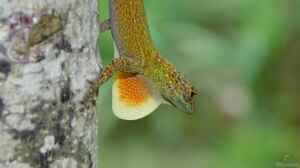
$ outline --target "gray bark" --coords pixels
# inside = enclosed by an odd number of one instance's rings
[[[97,0],[0,0],[0,168],[86,168],[96,168],[97,152],[97,142],[96,138],[97,130],[96,110],[94,105],[89,102],[81,103],[89,85],[88,80],[92,80],[99,74],[100,70],[96,44],[98,35],[97,18]],[[59,23],[45,22],[35,34],[33,30],[35,26],[41,24],[42,16],[54,16],[59,19]],[[54,26],[61,25],[56,29],[49,29]]]

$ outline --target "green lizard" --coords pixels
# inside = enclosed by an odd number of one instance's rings
[[[175,67],[159,54],[152,41],[145,14],[143,0],[109,0],[109,19],[101,23],[101,31],[111,30],[116,47],[115,52],[120,56],[114,59],[111,64],[107,65],[103,70],[99,77],[93,82],[89,92],[91,95],[96,96],[99,86],[112,77],[113,73],[116,72],[116,76],[113,87],[113,110],[117,117],[127,120],[135,120],[146,116],[156,109],[164,101],[169,103],[181,110],[189,113],[193,111],[194,96],[198,93],[188,81],[186,81],[180,73],[176,72]]]

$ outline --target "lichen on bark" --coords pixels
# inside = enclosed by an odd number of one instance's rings
[[[98,53],[96,45],[98,33],[97,22],[97,0],[66,0],[62,1],[54,0],[41,1],[37,0],[0,0],[0,138],[0,168],[41,168],[65,168],[69,167],[90,168],[96,168],[97,150],[96,132],[97,124],[95,106],[90,102],[81,103],[89,85],[88,81],[93,79],[100,73]],[[57,23],[57,18],[61,19],[61,27],[57,27],[41,34],[37,33],[38,39],[33,44],[31,36],[33,28],[40,23],[40,19],[53,15],[54,23]],[[49,22],[40,27],[47,26]]]

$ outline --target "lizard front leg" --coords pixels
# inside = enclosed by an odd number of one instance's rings
[[[90,82],[91,84],[89,89],[84,99],[84,101],[89,100],[87,99],[92,99],[94,100],[97,96],[98,92],[98,88],[104,83],[111,78],[114,72],[136,73],[140,73],[139,74],[143,73],[142,67],[141,69],[136,62],[130,58],[123,56],[118,58],[113,59],[112,63],[106,66],[102,71],[98,77],[94,80]]]

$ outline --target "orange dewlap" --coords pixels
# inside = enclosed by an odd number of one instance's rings
[[[135,74],[125,73],[118,73],[117,76],[118,87],[120,99],[123,103],[125,103],[130,106],[137,106],[142,104],[147,101],[147,100],[151,95],[149,94],[151,94],[146,82],[142,77]]]

